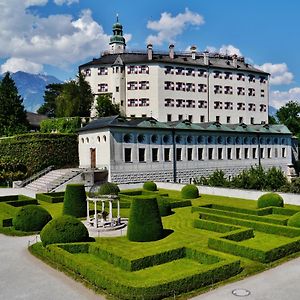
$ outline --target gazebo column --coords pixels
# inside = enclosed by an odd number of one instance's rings
[[[113,216],[112,212],[113,208],[112,201],[110,198],[109,203],[109,222],[112,222],[112,218]]]
[[[94,227],[97,228],[98,228],[98,223],[97,208],[97,203],[98,202],[94,201]]]
[[[117,201],[117,222],[120,223],[120,202],[118,198]]]
[[[87,219],[88,225],[90,221],[89,208],[89,201],[87,198]]]

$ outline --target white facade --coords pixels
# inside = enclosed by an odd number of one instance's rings
[[[133,124],[129,121],[116,117],[110,117],[104,122],[97,120],[88,125],[79,132],[79,156],[81,168],[88,168],[92,167],[91,149],[95,149],[96,155],[95,168],[108,170],[108,180],[117,183],[140,182],[148,180],[189,183],[196,177],[208,175],[217,169],[222,170],[228,175],[234,175],[245,169],[259,164],[266,168],[274,166],[282,169],[285,173],[289,173],[292,160],[291,135],[285,126],[279,125],[266,126],[252,125],[247,126],[233,125],[229,127],[223,126],[217,123],[208,124],[204,127],[199,124],[193,124],[186,121],[174,123],[171,127],[166,123],[161,123],[151,119],[142,119]],[[96,123],[102,122],[98,127]]]
[[[188,119],[193,122],[212,122],[217,121],[224,124],[244,123],[249,124],[268,123],[269,74],[259,70],[246,63],[243,57],[224,55],[214,53],[196,52],[196,47],[191,47],[191,53],[174,53],[174,46],[170,44],[169,53],[157,53],[152,49],[152,45],[148,45],[146,52],[125,52],[125,39],[121,36],[122,26],[117,22],[113,28],[114,34],[111,39],[110,46],[110,51],[105,53],[99,58],[80,66],[79,70],[86,75],[86,79],[90,84],[96,99],[99,94],[108,93],[112,95],[112,102],[120,105],[121,111],[129,117],[153,117],[162,122]],[[96,113],[93,108],[92,117]]]

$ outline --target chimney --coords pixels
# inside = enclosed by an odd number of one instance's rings
[[[152,60],[153,58],[153,48],[152,44],[148,44],[147,47],[148,60]]]
[[[193,45],[193,46],[190,47],[191,55],[192,55],[192,59],[195,60],[196,58],[196,51],[197,47]]]
[[[204,65],[209,65],[209,52],[208,51],[204,51],[203,54],[204,61]]]
[[[169,46],[169,55],[170,59],[174,59],[174,46],[175,45],[171,44]]]
[[[235,53],[233,56],[232,54],[233,66],[235,68],[237,68],[237,56]]]

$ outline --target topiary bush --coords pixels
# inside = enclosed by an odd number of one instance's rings
[[[157,191],[157,187],[156,183],[155,183],[152,181],[148,181],[143,184],[143,189],[149,191]]]
[[[37,205],[26,205],[21,208],[13,219],[13,225],[16,230],[25,231],[25,232],[40,231],[52,218],[49,212],[45,209],[44,208]]]
[[[166,199],[162,198],[157,198],[158,207],[159,207],[160,216],[167,216],[172,214],[171,206],[170,202]]]
[[[118,195],[118,194],[120,191],[119,187],[114,183],[109,182],[105,182],[107,183],[102,184],[99,189],[97,193],[99,195]]]
[[[300,229],[300,212],[299,212],[295,214],[290,217],[287,224],[288,226],[299,227]]]
[[[63,207],[63,214],[66,215],[70,215],[76,217],[82,217],[86,216],[87,211],[86,196],[85,189],[83,184],[68,184],[65,191]]]
[[[283,207],[284,205],[283,199],[279,194],[275,193],[266,193],[259,197],[257,201],[257,208],[262,208],[272,206],[279,207]]]
[[[148,197],[143,198],[133,198],[131,205],[129,217],[127,233],[127,237],[130,241],[143,242],[159,240],[163,237],[163,227],[156,197],[146,198]]]
[[[185,185],[181,190],[181,197],[184,199],[194,199],[199,197],[199,192],[197,186],[192,184],[187,184],[189,185]]]
[[[58,243],[62,243],[83,242],[89,240],[89,234],[87,229],[84,224],[74,217],[70,216],[61,216],[49,222],[42,230],[40,234],[41,240],[44,246],[51,244]]]

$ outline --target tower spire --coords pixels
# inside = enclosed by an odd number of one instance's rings
[[[110,53],[123,53],[125,49],[126,46],[125,39],[123,36],[123,27],[119,21],[119,15],[117,12],[116,17],[116,22],[117,23],[113,24],[112,32],[113,30],[113,36],[111,36],[110,41]]]

